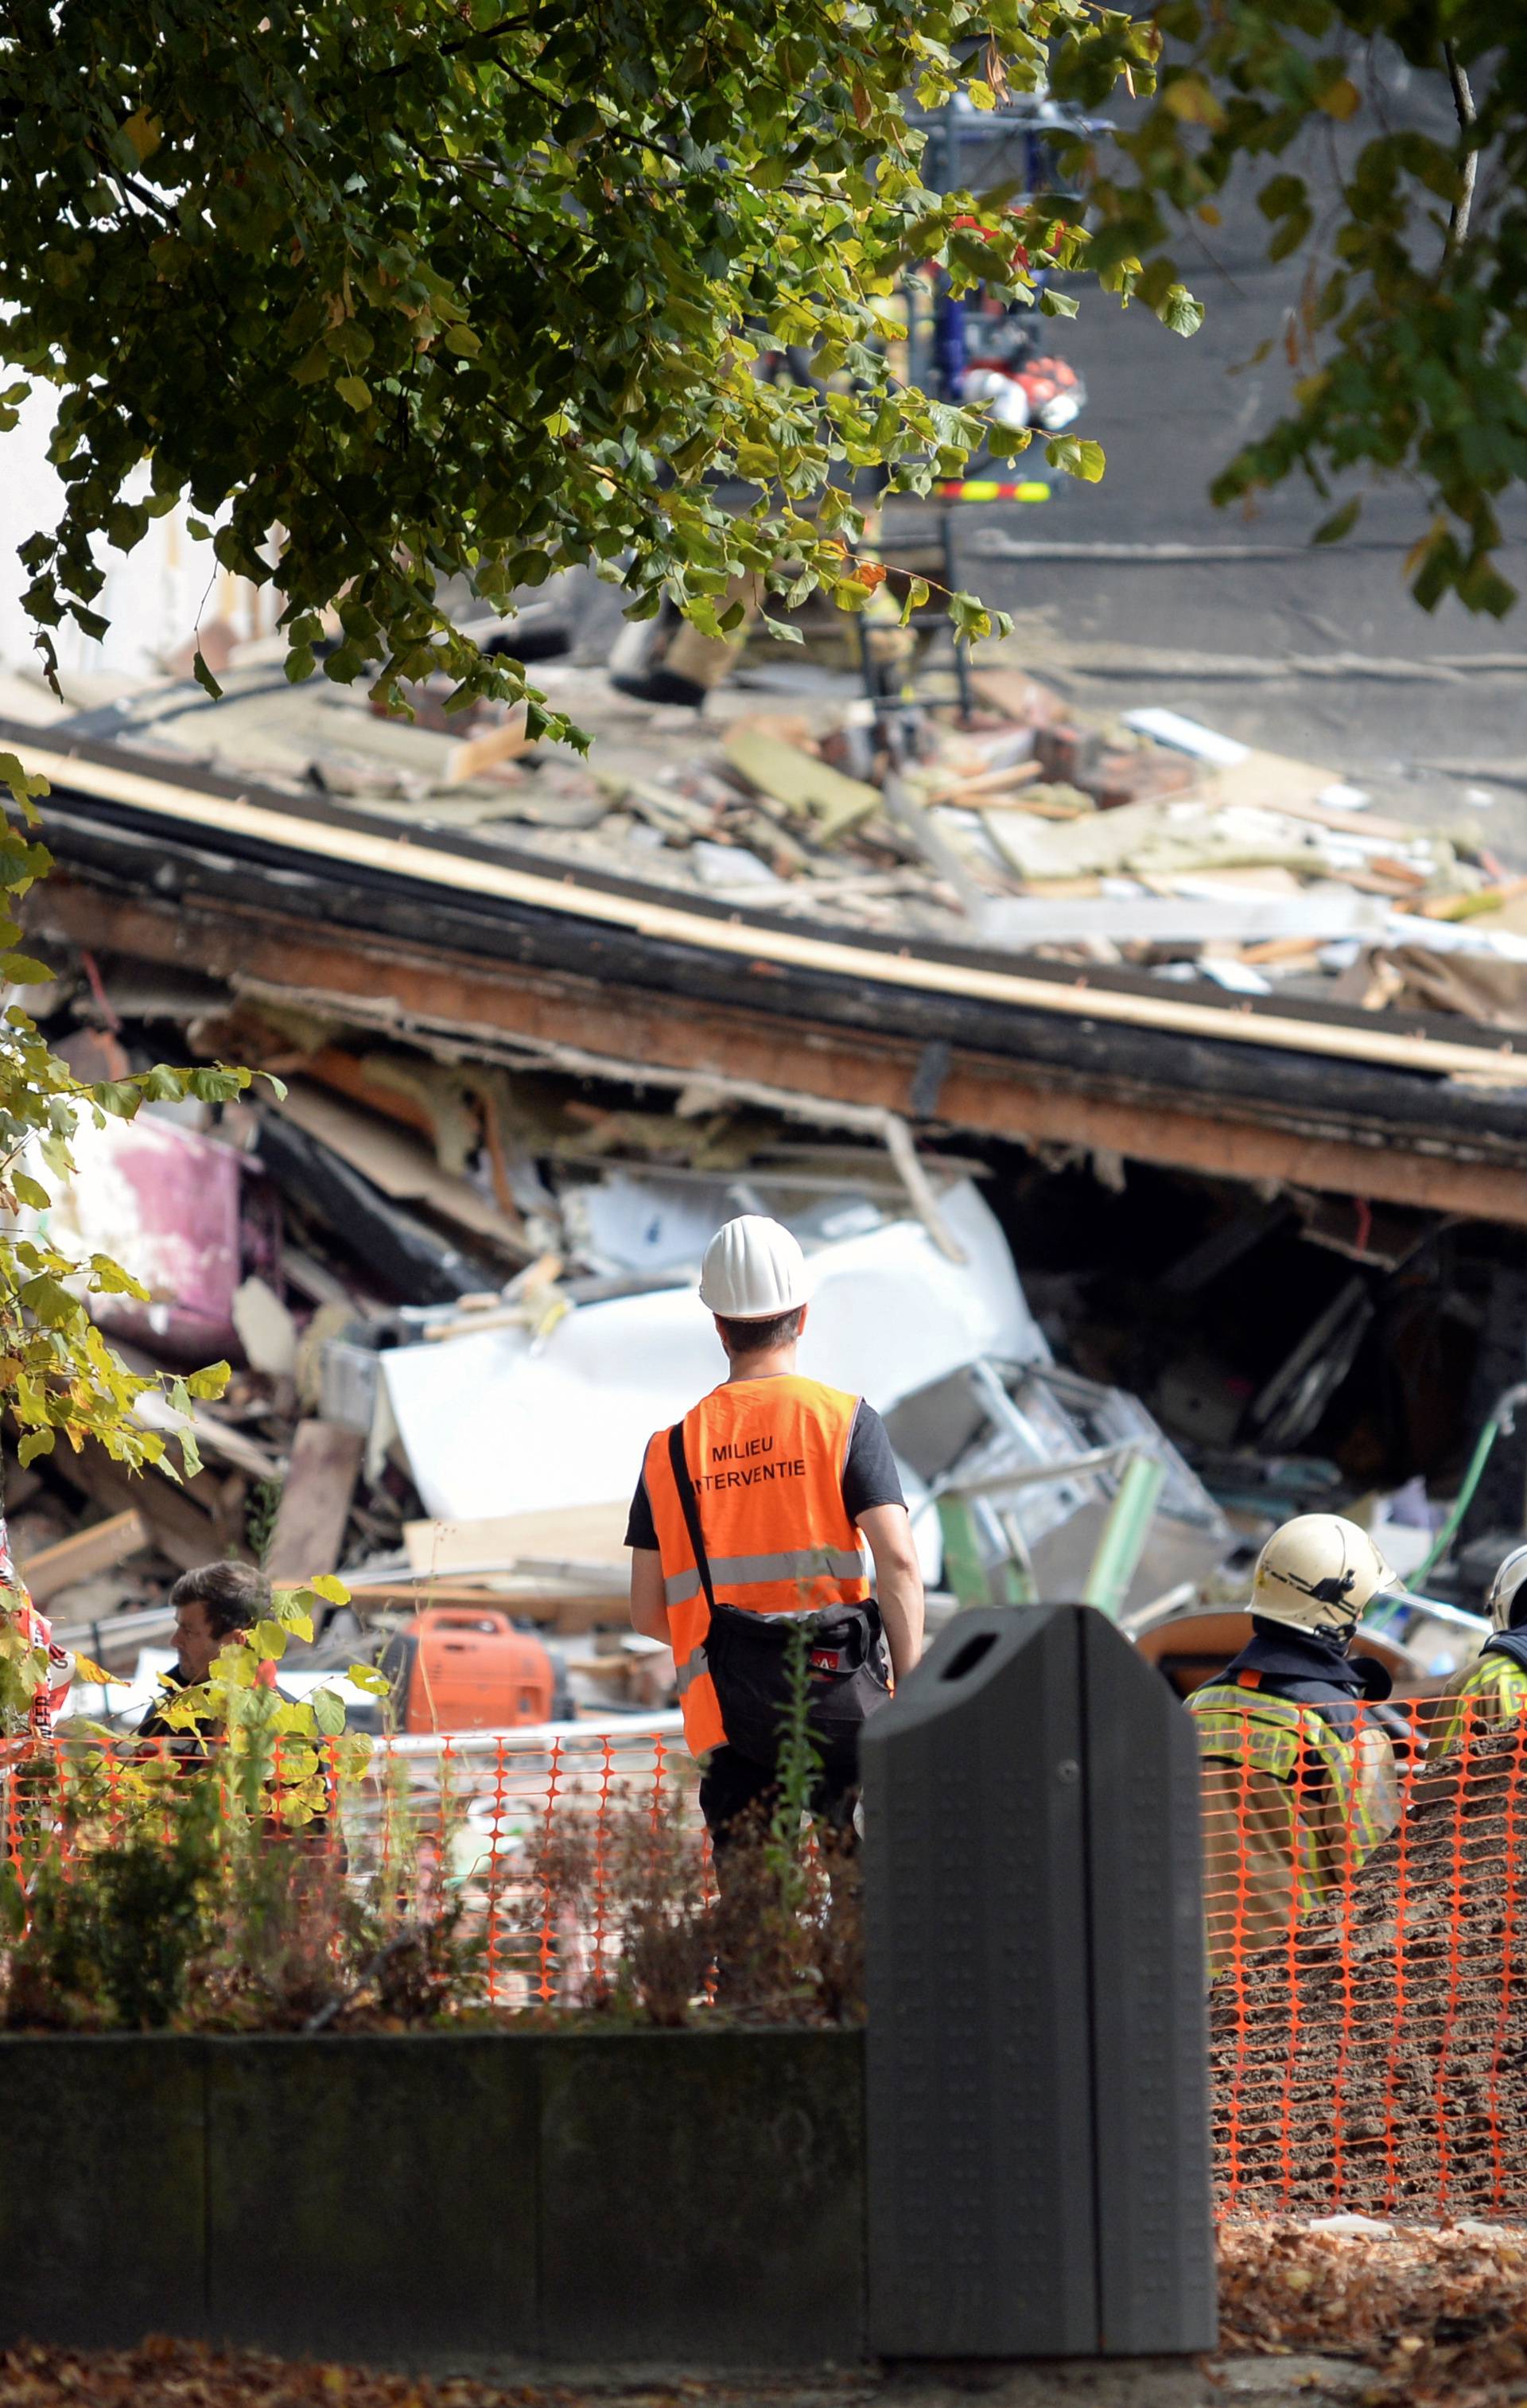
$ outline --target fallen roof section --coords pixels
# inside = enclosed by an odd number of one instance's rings
[[[353,1022],[496,1058],[678,1085],[706,1078],[788,1110],[792,1101],[892,1114],[911,1122],[1527,1226],[1527,1040],[1451,1019],[1167,987],[1147,976],[926,943],[915,952],[884,937],[813,927],[580,869],[561,872],[456,834],[410,837],[328,802],[277,795],[108,747],[31,743],[24,729],[0,727],[0,738],[52,782],[44,828],[62,870],[37,896],[37,930],[136,959],[202,972],[239,994],[342,1013]]]

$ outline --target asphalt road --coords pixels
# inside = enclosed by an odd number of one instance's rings
[[[1263,257],[1264,228],[1249,190],[1234,197],[1208,250],[1190,233],[1179,252],[1187,280],[1207,307],[1204,328],[1189,340],[1170,334],[1146,310],[1083,289],[1078,319],[1052,322],[1056,346],[1084,372],[1091,398],[1080,430],[1105,445],[1108,470],[1095,488],[1062,480],[1048,505],[962,506],[958,523],[962,580],[1018,617],[1024,657],[1094,709],[1166,704],[1248,741],[1317,760],[1426,818],[1491,810],[1491,828],[1527,851],[1527,792],[1482,785],[1457,763],[1516,769],[1527,784],[1527,498],[1507,513],[1515,541],[1503,566],[1524,597],[1505,622],[1474,618],[1450,599],[1430,616],[1412,601],[1402,572],[1406,553],[1428,522],[1416,486],[1366,484],[1359,533],[1345,544],[1310,551],[1307,538],[1330,509],[1301,479],[1265,495],[1253,516],[1212,507],[1207,483],[1249,433],[1277,414],[1292,377],[1280,339],[1261,365],[1247,365],[1268,336],[1280,337],[1297,277]]]

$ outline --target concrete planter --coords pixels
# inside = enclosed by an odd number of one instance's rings
[[[782,2030],[327,2037],[17,2036],[0,2042],[0,2345],[24,2338],[80,2345],[130,2344],[150,2332],[419,2366],[632,2361],[748,2365],[854,2362],[866,2351],[863,2034]]]

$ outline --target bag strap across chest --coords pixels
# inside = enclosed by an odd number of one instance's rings
[[[710,1614],[714,1617],[716,1605],[712,1576],[700,1517],[698,1501],[685,1455],[683,1424],[681,1420],[671,1427],[668,1438],[669,1460],[694,1558],[695,1567]]]

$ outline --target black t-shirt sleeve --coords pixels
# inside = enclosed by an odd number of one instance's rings
[[[658,1552],[659,1542],[653,1514],[645,1484],[645,1471],[638,1481],[632,1501],[624,1541],[625,1546]]]
[[[861,1400],[853,1424],[842,1476],[842,1495],[849,1519],[857,1522],[864,1512],[880,1505],[905,1503],[900,1479],[887,1433],[878,1412]]]

